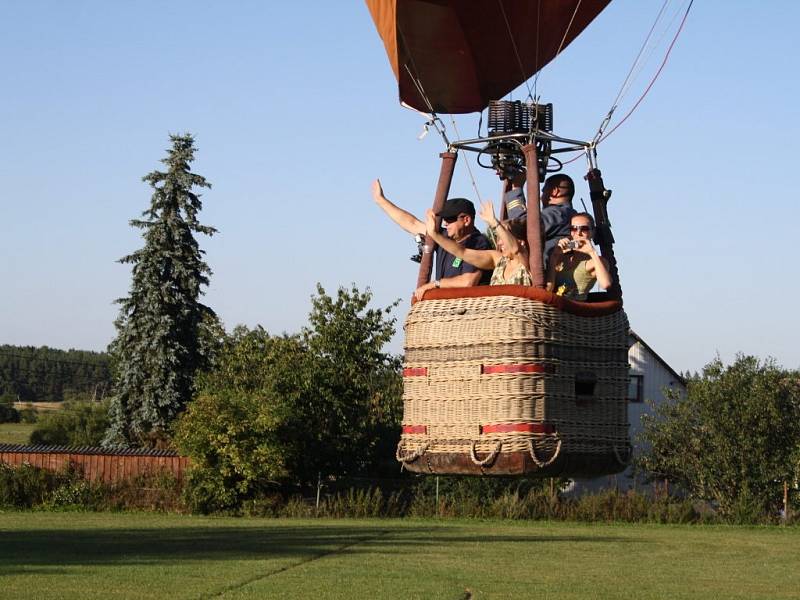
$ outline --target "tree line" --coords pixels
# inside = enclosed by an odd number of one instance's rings
[[[105,353],[70,349],[64,350],[43,347],[0,345],[0,399],[5,405],[14,402],[60,402],[66,400],[89,399],[99,399],[110,392],[112,378],[109,355]]]

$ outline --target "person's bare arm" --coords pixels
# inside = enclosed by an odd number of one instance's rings
[[[457,288],[478,286],[482,275],[482,271],[475,271],[473,272],[463,273],[457,276],[445,278],[439,280],[439,288]],[[416,299],[421,299],[425,292],[430,289],[435,288],[436,284],[432,281],[420,286],[415,292]]]
[[[436,229],[435,222],[435,216],[432,210],[428,209],[426,212],[426,230],[428,235],[444,250],[478,268],[484,270],[490,270],[494,268],[501,255],[496,250],[478,250],[466,248],[452,240],[444,236]]]
[[[598,255],[596,249],[591,241],[583,240],[581,245],[578,250],[590,256],[590,262],[586,271],[595,277],[599,286],[604,290],[610,289],[612,283],[612,279],[606,260]]]
[[[546,281],[546,290],[548,291],[555,292],[556,265],[560,264],[563,259],[563,251],[561,246],[562,242],[569,241],[568,238],[564,238],[560,240],[553,250],[548,261],[548,265]]]
[[[392,203],[385,196],[379,178],[372,183],[372,196],[377,205],[396,223],[403,229],[412,234],[425,234],[425,224],[410,213]]]
[[[518,241],[503,224],[498,221],[495,214],[492,201],[485,201],[481,203],[479,215],[484,222],[492,229],[512,256],[521,250]],[[526,252],[524,258],[528,258]]]
[[[482,271],[475,271],[471,272],[463,273],[461,275],[445,278],[440,280],[440,288],[456,288],[477,286],[481,279],[482,275]]]

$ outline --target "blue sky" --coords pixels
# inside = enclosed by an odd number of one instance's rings
[[[422,118],[398,106],[395,80],[363,2],[135,2],[9,0],[0,4],[0,257],[0,343],[103,350],[114,336],[115,298],[127,294],[130,273],[115,260],[142,245],[138,232],[127,225],[149,204],[150,190],[140,177],[160,166],[170,133],[193,132],[199,149],[194,168],[214,185],[204,196],[203,222],[221,230],[217,236],[200,240],[214,274],[205,298],[228,326],[261,324],[273,333],[296,332],[304,325],[317,281],[331,292],[341,285],[370,286],[379,306],[404,299],[396,314],[401,324],[416,277],[412,240],[385,218],[370,200],[370,181],[380,175],[388,197],[420,215],[432,200],[443,142],[433,134],[418,142]],[[699,369],[717,354],[729,362],[737,352],[774,357],[785,367],[800,367],[796,300],[800,295],[800,279],[792,251],[798,220],[794,143],[800,135],[797,115],[800,2],[696,1],[666,68],[636,113],[599,148],[599,163],[613,196],[610,209],[628,316],[636,331],[677,370]],[[554,102],[556,131],[569,137],[590,139],[610,106],[662,4],[661,0],[615,0],[576,42],[541,73],[536,87],[543,101]],[[633,84],[617,113],[625,114],[648,84],[675,29],[673,25]],[[469,155],[482,198],[497,198],[499,184],[491,173],[478,169]],[[476,197],[461,156],[450,194]],[[463,138],[475,134],[477,121],[469,115],[456,121]],[[570,164],[565,171],[580,181],[583,160]],[[670,15],[686,4],[669,2]],[[391,349],[401,350],[399,335]]]

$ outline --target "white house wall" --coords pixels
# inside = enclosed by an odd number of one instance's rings
[[[652,401],[659,405],[664,399],[664,389],[677,388],[684,391],[683,385],[663,363],[639,341],[631,339],[632,344],[628,352],[631,375],[643,375],[643,403],[629,402],[628,407],[628,418],[630,425],[630,432],[631,438],[635,443],[637,434],[642,430],[641,418],[644,413],[649,410],[648,402]]]
[[[667,388],[678,389],[685,394],[685,386],[664,363],[642,343],[632,336],[629,341],[630,345],[628,354],[631,375],[643,375],[643,402],[628,402],[628,420],[630,424],[630,434],[631,440],[634,445],[634,454],[638,453],[640,445],[636,439],[642,428],[642,415],[650,410],[648,400],[659,404],[665,400],[663,390]],[[634,486],[632,475],[629,470],[624,473],[591,479],[580,479],[575,481],[574,492],[578,494],[595,491],[605,488],[629,489]]]

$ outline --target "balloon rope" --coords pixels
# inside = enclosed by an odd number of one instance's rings
[[[529,98],[533,99],[531,88],[517,47],[515,39],[511,30],[510,24],[505,11],[502,0],[497,1],[504,19],[509,37],[511,42],[518,65],[520,69],[522,78],[527,88]],[[537,64],[538,62],[538,34],[537,36]]]
[[[651,57],[654,53],[656,48],[662,45],[662,43],[668,32],[674,30],[675,23],[683,12],[688,0],[684,0],[675,12],[667,26],[666,26],[656,42],[651,42],[651,47],[647,50],[646,55],[640,62],[635,71],[630,82],[628,84],[627,89],[623,92],[622,97],[624,98],[632,86],[634,81],[639,75],[644,68],[645,64],[649,61]]]
[[[538,68],[539,53],[539,47],[541,23],[541,16],[542,4],[540,1],[537,5],[536,37],[536,41],[535,64]],[[537,67],[536,73],[534,77],[533,87],[533,91],[534,97],[538,97],[537,94],[538,79],[539,77],[540,71]]]
[[[694,0],[690,0],[680,24],[667,50],[660,66],[643,93],[631,109],[611,130],[602,135],[602,128],[610,117],[606,117],[599,133],[600,135],[596,136],[595,146],[606,139],[624,123],[633,113],[638,107],[647,95],[662,71],[668,60],[672,50],[676,43],[684,27]],[[580,154],[569,160],[563,162],[563,166],[569,164],[579,159],[582,155]]]
[[[665,0],[643,44],[626,77],[621,86],[619,91],[608,112],[602,121],[592,141],[597,144],[611,121],[620,103],[630,90],[634,81],[638,76],[644,67],[645,63],[650,59],[656,47],[658,47],[666,34],[672,27],[676,19],[682,11],[681,7],[672,18],[657,42],[651,45],[644,58],[642,57],[656,27],[670,0]]]
[[[464,164],[466,165],[469,176],[479,204],[482,200],[480,193],[478,189],[476,181],[474,177],[468,161],[465,156]],[[451,121],[456,135],[459,140],[461,138],[456,122],[452,114],[450,114]]]
[[[661,64],[654,76],[641,96],[627,114],[608,132],[598,139],[598,143],[605,140],[629,118],[642,102],[658,78],[667,62],[678,38],[684,27],[694,0],[690,0],[684,15],[676,33],[667,50]]]
[[[563,48],[575,18],[583,0],[578,0],[572,15],[563,35],[559,46],[555,54],[549,64],[553,62],[559,55]],[[534,89],[536,86],[542,69],[537,70],[534,82]],[[538,18],[537,20],[537,53],[538,51]],[[541,7],[541,1],[538,6]],[[538,58],[537,60],[537,67],[538,65]]]
[[[565,31],[558,49],[555,55],[554,54],[554,59],[558,57],[563,48],[568,35],[570,30],[581,4],[582,0],[578,0],[574,11]]]
[[[638,63],[664,11],[670,0],[665,0],[653,23],[628,73],[621,86],[616,97],[612,103],[612,107],[609,111],[611,114],[615,109],[622,96],[626,86],[631,78],[632,74]]]
[[[430,112],[435,116],[435,112],[431,103],[422,85],[421,80],[418,75],[419,71],[418,70],[402,29],[398,24],[397,28],[403,41],[403,43],[407,50],[410,61],[414,71],[413,73],[407,62],[404,66],[416,88],[418,92],[427,105]],[[399,73],[398,75],[398,84],[399,82]]]

